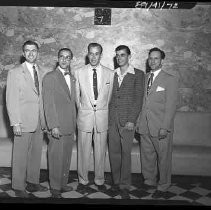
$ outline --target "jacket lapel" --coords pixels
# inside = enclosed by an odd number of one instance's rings
[[[67,96],[71,101],[70,91],[64,77],[62,73],[59,69],[56,69],[57,75],[58,80],[60,85],[58,86],[60,86],[62,91],[63,91],[66,96],[67,94]]]
[[[22,64],[23,68],[23,73],[26,81],[35,93],[38,94],[37,90],[34,83],[33,79],[25,63]]]
[[[89,70],[88,65],[84,70],[81,75],[80,74],[82,81],[82,85],[83,83],[85,88],[86,86],[86,92],[89,99],[92,105],[94,101],[93,85],[90,83],[89,74]]]
[[[106,82],[108,79],[109,74],[107,74],[106,70],[104,70],[103,66],[102,68],[101,71],[102,69],[101,76],[101,80],[102,81],[98,82],[99,86],[98,93],[98,99],[100,97],[101,93],[102,92],[104,87],[105,87],[106,83]]]
[[[122,89],[125,85],[126,84],[133,82],[131,81],[134,80],[135,76],[135,74],[127,73],[124,78],[121,84],[120,89]]]

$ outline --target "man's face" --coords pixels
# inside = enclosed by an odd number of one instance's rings
[[[101,57],[102,56],[101,51],[99,47],[91,47],[89,50],[88,55],[89,61],[91,66],[95,67],[96,66],[100,63]]]
[[[116,51],[116,60],[119,66],[122,67],[126,65],[128,65],[130,57],[132,56],[128,55],[126,49],[121,49],[123,50]]]
[[[34,45],[27,45],[24,47],[23,56],[25,57],[26,61],[33,64],[37,60],[38,54],[38,50],[36,46]]]
[[[69,71],[69,67],[71,62],[72,56],[70,51],[67,51],[65,50],[60,52],[58,60],[60,68],[67,70],[68,69]]]
[[[162,66],[163,59],[162,61],[161,57],[161,53],[158,51],[152,51],[149,56],[148,59],[148,63],[152,71],[155,71],[161,68]]]

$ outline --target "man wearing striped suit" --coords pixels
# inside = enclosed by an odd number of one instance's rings
[[[142,71],[135,68],[128,62],[131,57],[131,53],[129,48],[125,45],[121,45],[116,48],[116,60],[119,67],[115,71],[113,86],[113,90],[111,100],[109,106],[109,152],[112,175],[113,180],[113,184],[112,190],[116,191],[120,191],[122,198],[129,198],[129,192],[131,180],[131,152],[134,135],[135,125],[138,116],[141,110],[143,97],[144,93],[144,74]]]

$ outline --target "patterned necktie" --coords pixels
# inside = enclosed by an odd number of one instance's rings
[[[39,94],[39,83],[38,76],[35,66],[33,65],[34,81],[35,85],[35,86],[37,90],[38,96]]]
[[[147,94],[148,94],[150,89],[152,85],[154,74],[152,73],[151,72],[150,77],[148,81],[147,88]]]
[[[98,97],[97,83],[97,74],[96,69],[93,69],[93,87],[95,99],[96,101]]]

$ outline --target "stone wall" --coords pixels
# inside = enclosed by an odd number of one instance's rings
[[[4,89],[8,70],[19,63],[22,52],[21,47],[24,41],[31,39],[36,40],[40,45],[40,53],[39,62],[44,65],[53,68],[56,63],[58,50],[62,47],[70,47],[74,53],[73,64],[73,71],[85,63],[85,58],[87,50],[87,45],[91,42],[99,42],[104,47],[102,63],[107,66],[113,69],[114,65],[113,63],[114,51],[117,46],[121,44],[127,45],[131,48],[132,54],[131,64],[144,71],[148,50],[153,47],[159,47],[166,52],[165,68],[177,71],[181,77],[179,105],[177,110],[184,111],[196,111],[211,112],[211,6],[207,5],[199,5],[189,10],[184,9],[172,10],[151,10],[136,8],[112,8],[112,12],[111,25],[101,26],[94,25],[94,8],[72,7],[16,7],[0,6],[0,104],[4,104]]]

